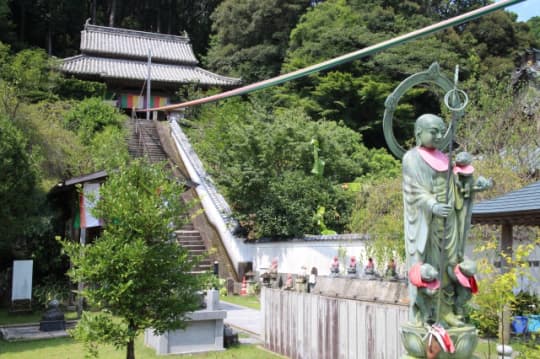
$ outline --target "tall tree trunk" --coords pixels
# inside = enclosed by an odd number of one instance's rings
[[[131,318],[128,323],[128,335],[130,335],[129,341],[127,344],[126,359],[135,359],[134,342],[135,338],[135,334],[137,331],[137,327]]]
[[[112,0],[110,13],[109,18],[109,27],[114,27],[115,18],[116,6],[117,0]]]
[[[50,29],[50,25],[48,26],[47,37],[47,51],[49,56],[52,56],[52,30]]]
[[[91,24],[96,24],[96,18],[97,4],[97,0],[92,0],[91,16],[92,18]]]
[[[21,2],[20,7],[20,15],[19,34],[19,40],[21,41],[25,41],[26,31],[26,4],[25,2]]]
[[[130,338],[129,343],[128,341],[127,346],[126,359],[135,359],[134,344],[134,338]]]
[[[168,33],[171,34],[176,34],[177,32],[176,26],[177,10],[177,0],[170,0],[169,22],[168,27]]]
[[[162,0],[159,0],[157,9],[156,20],[156,31],[157,33],[161,33],[161,14]]]

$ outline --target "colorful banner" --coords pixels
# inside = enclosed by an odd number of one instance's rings
[[[120,94],[119,106],[122,108],[129,109],[146,109],[146,96],[141,96],[130,94]],[[169,97],[157,96],[151,96],[150,101],[150,108],[164,106],[169,104]]]

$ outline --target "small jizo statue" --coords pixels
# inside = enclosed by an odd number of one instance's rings
[[[436,304],[435,296],[440,287],[440,282],[438,279],[439,273],[433,266],[428,263],[422,263],[418,262],[409,269],[409,283],[416,288],[416,296],[411,304],[413,308],[415,317],[418,324],[424,323],[433,324],[436,320],[435,316]]]
[[[334,256],[332,261],[330,265],[330,272],[335,275],[339,274],[340,268],[339,260],[337,256]]]
[[[351,256],[347,270],[347,273],[350,274],[356,274],[357,272],[357,262],[355,256]]]
[[[397,277],[396,264],[394,259],[392,257],[389,262],[386,269],[385,276],[388,277],[393,278]]]
[[[292,275],[290,272],[288,275],[287,273],[287,278],[286,280],[284,289],[287,290],[292,290],[293,288],[293,280]]]
[[[374,275],[375,273],[374,261],[373,260],[370,256],[368,259],[368,261],[365,267],[364,272],[367,275]]]
[[[278,259],[276,258],[274,258],[271,263],[271,266],[269,271],[271,278],[277,278],[278,270]]]

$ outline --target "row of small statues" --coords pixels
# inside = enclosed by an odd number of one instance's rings
[[[396,261],[392,258],[388,263],[383,277],[390,278],[397,278],[398,276],[396,268]],[[378,274],[375,270],[375,264],[373,258],[369,257],[368,261],[364,267],[364,274],[370,276],[378,276]],[[351,256],[348,265],[346,269],[348,275],[357,275],[358,273],[357,269],[358,263],[355,256]],[[330,265],[330,273],[333,275],[340,275],[340,263],[338,257],[334,256],[332,261]]]

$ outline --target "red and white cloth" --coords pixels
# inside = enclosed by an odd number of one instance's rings
[[[431,325],[431,327],[427,335],[428,337],[428,346],[431,345],[431,341],[434,339],[436,340],[441,348],[444,352],[453,353],[455,352],[455,348],[452,340],[450,336],[446,330],[442,326],[438,324]]]

